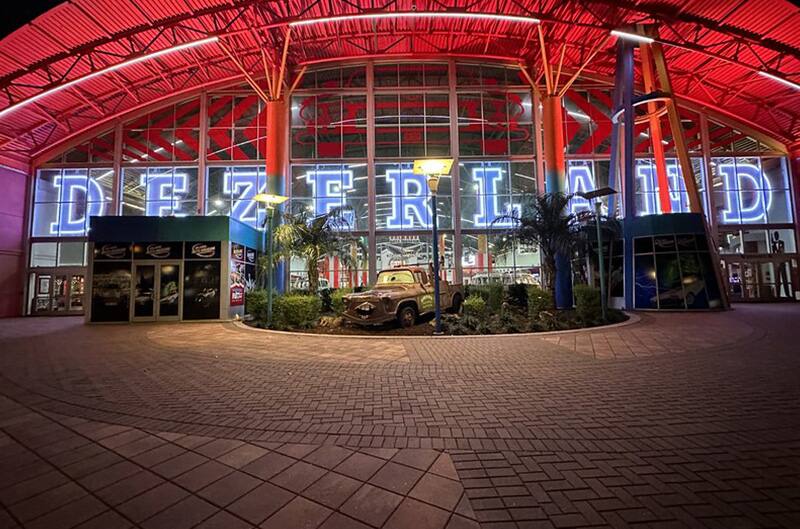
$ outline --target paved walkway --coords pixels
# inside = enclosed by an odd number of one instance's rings
[[[0,528],[282,528],[402,528],[425,529],[563,527],[800,527],[800,305],[751,305],[723,314],[643,314],[639,324],[580,333],[460,339],[374,339],[287,335],[244,329],[232,324],[85,326],[76,318],[0,320]]]

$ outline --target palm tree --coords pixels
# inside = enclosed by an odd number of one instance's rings
[[[510,237],[523,244],[538,246],[541,253],[542,276],[545,289],[553,293],[555,292],[556,259],[557,254],[572,255],[580,239],[580,224],[576,215],[569,213],[568,205],[573,196],[560,193],[549,193],[526,197],[517,213],[500,217],[494,222],[513,220],[515,226],[507,231]]]
[[[310,293],[317,293],[319,283],[319,262],[325,255],[338,257],[348,267],[352,260],[349,242],[350,236],[347,230],[349,223],[344,219],[342,208],[337,208],[326,214],[314,216],[305,211],[294,214],[288,213],[283,215],[283,223],[275,229],[275,240],[282,251],[276,253],[283,253],[296,256],[305,259]]]

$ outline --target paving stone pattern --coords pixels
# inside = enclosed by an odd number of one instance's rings
[[[228,324],[85,326],[76,318],[0,320],[0,528],[204,528],[411,529],[623,527],[800,528],[800,353],[795,338],[800,309],[793,305],[742,306],[726,314],[643,314],[640,323],[616,328],[538,336],[447,339],[364,339],[265,333]]]

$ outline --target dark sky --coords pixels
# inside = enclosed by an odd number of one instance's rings
[[[11,6],[4,8],[2,16],[0,18],[0,38],[4,37],[11,33],[19,27],[32,20],[44,12],[61,3],[61,0],[24,0],[13,2],[14,7]]]

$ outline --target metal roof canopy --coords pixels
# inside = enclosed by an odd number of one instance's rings
[[[526,65],[538,75],[542,68],[535,19],[540,22],[548,57],[563,57],[563,71],[575,72],[612,30],[636,24],[657,24],[677,96],[719,111],[787,143],[800,142],[800,90],[779,80],[800,85],[800,8],[787,0],[536,0],[397,0],[379,4],[374,0],[323,1],[293,0],[71,0],[55,7],[0,41],[0,158],[25,163],[44,150],[124,114],[174,96],[242,78],[241,70],[213,37],[217,37],[251,72],[264,72],[263,60],[278,68],[287,33],[293,32],[286,59],[288,68],[324,62],[362,58],[414,58],[450,56],[480,59],[501,58]],[[615,47],[610,39],[582,72],[588,77],[612,80]],[[437,14],[433,16],[411,16],[413,11]],[[381,13],[407,13],[385,19]]]

